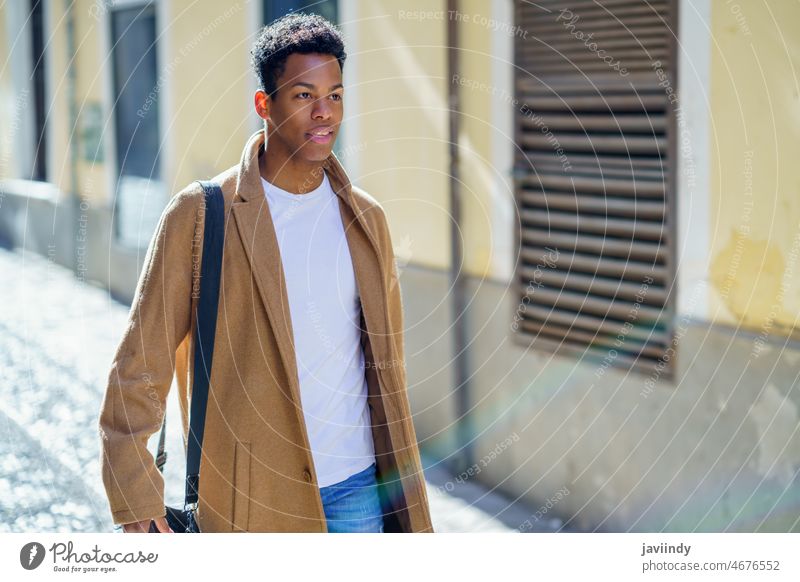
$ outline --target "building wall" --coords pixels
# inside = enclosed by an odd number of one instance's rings
[[[493,35],[492,21],[504,22],[512,17],[511,2],[481,2],[477,0],[461,1],[458,14],[448,14],[446,1],[431,2],[397,2],[381,1],[366,3],[343,2],[343,21],[349,59],[345,67],[346,102],[343,161],[355,180],[387,206],[398,251],[405,262],[446,271],[450,262],[449,153],[447,53],[447,19],[455,19],[459,25],[460,65],[461,131],[459,137],[462,201],[462,243],[464,247],[464,271],[475,276],[509,280],[513,269],[512,235],[513,195],[510,186],[513,140],[511,125],[512,72],[509,67],[512,56],[513,30]]]
[[[710,260],[718,251],[707,242],[718,238],[721,223],[738,224],[742,184],[740,139],[720,136],[719,126],[735,132],[742,126],[736,92],[718,83],[740,61],[739,44],[721,42],[715,31],[724,31],[730,5],[724,2],[680,2],[681,38],[679,91],[685,129],[694,146],[681,154],[678,188],[680,276],[675,378],[601,368],[579,358],[558,356],[515,342],[510,322],[517,307],[509,274],[503,276],[486,245],[510,232],[513,223],[490,218],[489,188],[475,160],[499,160],[497,140],[512,131],[511,120],[489,124],[491,93],[500,63],[482,55],[500,36],[478,26],[465,26],[462,74],[485,84],[484,89],[462,88],[464,119],[461,143],[471,164],[465,171],[465,261],[471,276],[468,293],[470,403],[476,479],[538,509],[565,487],[568,494],[555,503],[543,519],[559,518],[567,527],[595,531],[797,531],[800,502],[800,390],[798,380],[800,349],[783,335],[760,337],[755,330],[725,326],[711,303],[716,292]],[[446,270],[425,268],[431,263],[416,255],[401,277],[406,313],[410,391],[422,450],[433,459],[447,459],[458,450],[452,401],[452,295]],[[776,58],[777,47],[764,46],[775,62],[771,85],[795,87],[790,68]],[[790,196],[795,174],[787,163],[784,170],[764,169],[761,180],[784,177],[785,191],[773,188],[775,200]],[[502,165],[495,162],[489,184],[502,191]],[[793,111],[786,103],[774,113],[791,129]],[[767,9],[748,15],[766,29],[772,21]],[[735,84],[745,93],[753,83],[746,73]],[[478,12],[482,8],[468,1],[461,3],[462,13]],[[767,98],[759,82],[753,105]],[[723,177],[728,180],[726,189],[708,185]],[[756,272],[752,265],[737,277],[737,282]],[[755,120],[764,115],[751,107],[746,118]],[[736,121],[725,116],[725,111],[737,111]],[[763,225],[760,236],[769,238],[770,229]],[[499,450],[485,466],[479,461]]]
[[[780,2],[757,6],[750,3],[730,3],[720,0],[714,3],[711,106],[712,142],[711,193],[712,207],[709,279],[712,285],[710,310],[712,320],[755,331],[800,337],[800,173],[796,162],[800,152],[800,4]]]
[[[113,117],[115,113],[110,15],[104,4],[91,0],[77,0],[69,12],[62,2],[47,3],[45,12],[47,72],[48,180],[55,186],[30,205],[31,187],[19,183],[7,193],[0,222],[3,238],[74,268],[80,278],[102,282],[122,301],[131,300],[146,249],[121,245],[111,236],[117,171]],[[249,62],[249,51],[261,17],[259,2],[240,1],[223,5],[207,2],[185,3],[172,0],[156,0],[157,74],[151,95],[158,104],[161,178],[169,195],[175,194],[195,179],[209,178],[238,162],[246,139],[259,127],[252,102],[255,83]],[[25,179],[26,152],[31,151],[33,103],[32,92],[19,94],[26,74],[20,67],[31,60],[23,49],[30,44],[29,33],[21,32],[16,46],[10,32],[0,44],[0,55],[11,56],[11,46],[15,46],[13,58],[4,59],[16,68],[0,73],[0,99],[3,124],[19,119],[16,130],[7,134],[0,145],[0,179]],[[27,16],[16,4],[6,4],[0,11],[0,20],[9,31],[18,31]],[[100,126],[100,150],[86,146],[91,142],[85,129]],[[68,41],[68,22],[74,22],[72,49]],[[143,115],[155,114],[155,109],[146,109],[143,102]],[[150,233],[142,232],[142,242],[146,244]],[[75,114],[71,108],[71,90],[74,94]]]
[[[17,165],[14,145],[15,139],[19,132],[20,124],[19,114],[22,104],[18,100],[19,95],[15,88],[14,78],[7,65],[11,63],[12,49],[10,41],[0,42],[0,62],[6,63],[0,78],[0,114],[4,130],[0,144],[0,178],[10,177]],[[0,10],[0,29],[5,39],[12,39],[12,16],[7,8]]]
[[[502,78],[493,71],[508,71],[514,38],[505,32],[493,32],[487,23],[492,19],[504,20],[512,15],[499,9],[511,3],[489,3],[470,0],[459,3],[458,11],[447,16],[458,23],[460,54],[459,79],[454,80],[458,86],[463,114],[459,139],[460,163],[462,174],[461,197],[463,201],[462,219],[465,271],[471,275],[480,277],[509,278],[514,263],[510,251],[513,216],[513,191],[509,182],[513,148],[513,133],[507,133],[509,117],[501,114],[512,111],[513,88],[510,74]]]
[[[249,54],[253,40],[249,26],[251,15],[249,4],[241,0],[233,3],[198,2],[189,5],[176,1],[169,1],[166,7],[169,29],[165,36],[165,63],[159,66],[170,72],[165,78],[167,89],[164,105],[168,112],[162,132],[170,137],[164,163],[169,168],[170,190],[176,192],[198,178],[209,178],[239,162],[244,144],[253,131],[254,110]]]
[[[364,188],[383,204],[388,212],[395,246],[402,261],[444,270],[449,263],[447,84],[446,80],[445,27],[441,16],[445,3],[416,0],[400,4],[389,0],[375,0],[345,7],[344,28],[347,39],[348,60],[345,65],[345,119],[347,143],[341,156],[354,183]],[[415,17],[415,13],[439,13],[439,16]]]
[[[68,84],[68,64],[72,56],[67,50],[66,27],[67,19],[58,17],[54,20],[63,47],[62,56],[66,61],[62,67],[55,65],[56,78],[55,93],[66,111],[64,122],[58,124],[56,155],[57,164],[54,168],[57,186],[64,192],[72,192],[72,185],[69,181],[71,169],[71,148],[77,148],[77,192],[95,208],[105,208],[112,204],[113,196],[108,187],[112,179],[110,172],[112,167],[110,163],[115,150],[105,149],[97,157],[89,147],[84,151],[88,139],[84,132],[91,122],[89,118],[91,107],[101,108],[105,128],[113,111],[110,103],[105,102],[104,86],[106,71],[110,71],[111,56],[103,45],[103,17],[98,17],[90,9],[95,3],[89,0],[81,0],[75,3],[72,11],[75,25],[74,36],[75,53],[73,62],[75,69],[75,96],[77,111],[77,127],[72,125],[69,109]],[[50,6],[56,15],[64,12],[63,5],[55,4]]]

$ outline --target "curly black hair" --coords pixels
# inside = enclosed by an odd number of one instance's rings
[[[342,70],[346,56],[342,37],[331,22],[320,15],[292,12],[274,21],[262,29],[251,51],[251,63],[262,90],[273,98],[277,92],[277,80],[284,71],[287,58],[294,53],[306,54],[315,53],[329,54],[336,57]]]

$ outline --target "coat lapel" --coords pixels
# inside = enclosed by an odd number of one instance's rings
[[[294,355],[293,340],[289,306],[279,248],[275,231],[265,199],[259,200],[255,198],[239,203],[234,202],[232,209],[240,236],[250,264],[259,294],[266,309],[277,343],[283,363],[290,379],[296,378],[296,360]],[[294,389],[297,380],[293,380],[291,388],[293,396],[297,396]]]
[[[361,300],[362,311],[365,318],[366,327],[370,332],[370,339],[374,355],[378,361],[382,361],[386,356],[386,343],[387,339],[385,313],[387,308],[384,302],[383,288],[381,284],[382,274],[380,265],[373,247],[365,230],[360,226],[357,218],[350,206],[349,207],[340,196],[339,204],[349,249]]]
[[[290,391],[301,419],[301,403],[292,325],[285,279],[276,232],[261,182],[258,159],[264,145],[264,133],[262,129],[250,137],[242,155],[232,211],[250,264],[259,293],[267,312],[290,383]],[[370,238],[366,225],[352,194],[350,183],[336,156],[332,154],[324,163],[330,182],[339,199],[339,205],[364,312],[371,339],[385,337],[386,321],[382,314],[385,308],[381,282],[382,275],[377,249]],[[381,341],[374,348],[376,356],[384,354]]]

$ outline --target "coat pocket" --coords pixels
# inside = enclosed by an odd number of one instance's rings
[[[248,524],[250,501],[250,487],[251,443],[248,441],[236,441],[234,451],[233,499],[232,508],[232,531],[248,531]]]

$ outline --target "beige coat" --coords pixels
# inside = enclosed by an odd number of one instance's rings
[[[202,532],[326,532],[327,528],[302,410],[288,301],[277,240],[261,182],[258,159],[264,150],[264,130],[250,136],[239,163],[214,178],[223,189],[225,204],[225,242],[217,328],[200,471],[198,521]],[[188,434],[187,414],[191,392],[194,324],[193,319],[202,249],[204,208],[202,188],[194,182],[172,198],[151,241],[130,312],[129,321],[114,358],[99,419],[102,448],[102,476],[115,525],[164,515],[164,482],[147,447],[148,438],[160,429],[168,391],[176,373],[183,418],[184,443]],[[406,390],[402,304],[389,229],[383,209],[368,193],[351,185],[335,154],[331,154],[324,165],[337,195],[362,303],[362,339],[378,479],[385,501],[385,532],[433,532],[419,453]]]

